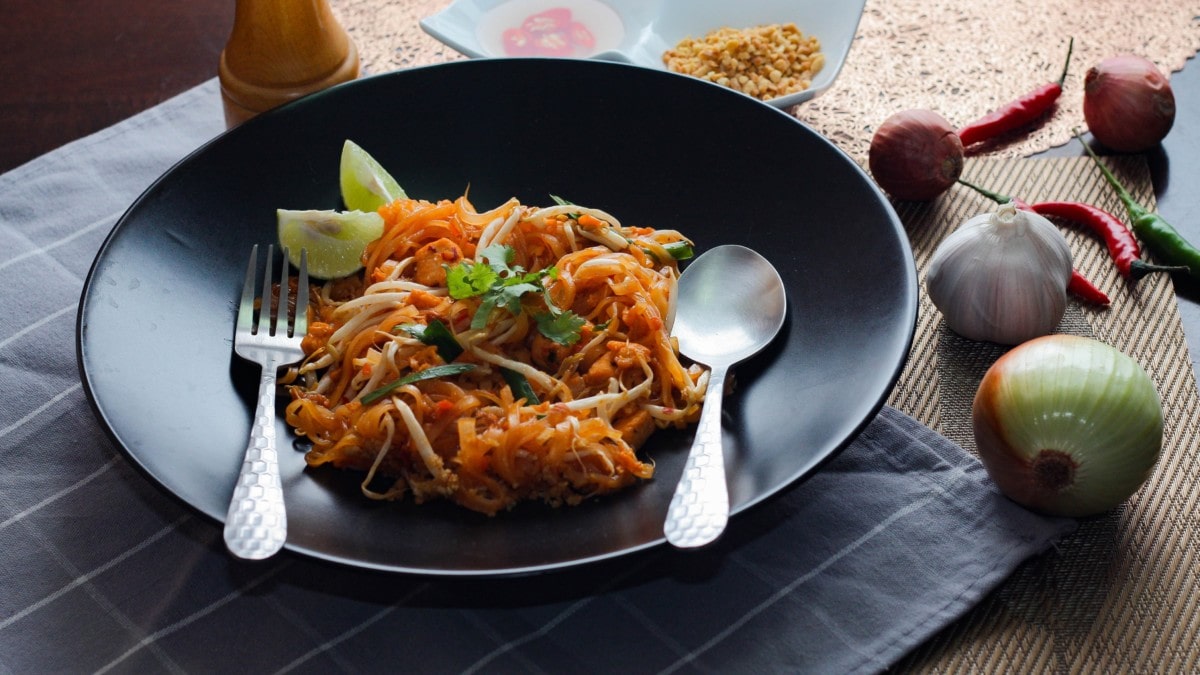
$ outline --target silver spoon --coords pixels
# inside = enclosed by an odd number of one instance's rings
[[[721,427],[722,400],[727,372],[730,367],[756,353],[772,341],[782,325],[786,312],[785,290],[777,270],[761,255],[744,246],[727,245],[714,248],[693,260],[680,277],[673,331],[682,354],[711,368],[705,401],[685,468],[669,507],[664,529],[667,540],[679,548],[694,548],[710,543],[724,531],[729,516],[729,501],[725,475]]]

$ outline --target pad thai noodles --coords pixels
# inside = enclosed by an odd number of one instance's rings
[[[452,201],[397,200],[378,209],[385,221],[384,233],[363,251],[364,271],[313,289],[304,361],[287,375],[291,398],[285,420],[312,444],[305,457],[311,467],[331,466],[365,472],[360,488],[369,498],[391,500],[410,495],[417,503],[443,498],[490,516],[525,501],[572,505],[652,477],[654,465],[636,452],[656,429],[696,422],[707,384],[707,370],[682,363],[670,334],[678,275],[677,258],[690,254],[690,242],[677,231],[623,226],[605,211],[562,202],[546,207],[526,206],[513,199],[489,211],[477,212],[466,195]]]

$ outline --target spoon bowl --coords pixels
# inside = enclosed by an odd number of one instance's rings
[[[680,277],[673,331],[682,354],[710,368],[706,397],[692,446],[682,476],[669,506],[663,531],[668,541],[679,548],[696,548],[712,542],[723,532],[729,516],[729,501],[725,475],[721,428],[722,397],[729,368],[767,346],[777,335],[786,315],[786,292],[778,272],[763,256],[748,248],[737,245],[724,245],[712,249],[693,260]]]

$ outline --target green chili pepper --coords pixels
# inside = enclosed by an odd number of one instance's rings
[[[1128,213],[1133,231],[1161,258],[1172,265],[1186,267],[1190,276],[1200,279],[1200,250],[1180,234],[1167,220],[1138,203],[1082,138],[1076,129],[1075,134],[1088,154],[1112,187]]]

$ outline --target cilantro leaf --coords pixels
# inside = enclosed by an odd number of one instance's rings
[[[483,295],[499,281],[499,275],[490,265],[464,261],[447,269],[447,285],[450,295],[455,299],[463,299]]]
[[[447,283],[451,296],[457,299],[481,297],[481,303],[472,318],[471,328],[477,330],[485,327],[492,312],[498,307],[502,307],[515,316],[521,312],[521,299],[525,294],[545,291],[543,280],[547,277],[553,279],[557,277],[557,269],[552,266],[539,271],[527,272],[520,266],[512,266],[516,251],[510,246],[494,244],[480,250],[480,257],[487,263],[464,262],[449,268],[447,272]]]
[[[521,312],[520,298],[527,293],[536,293],[542,289],[539,285],[531,283],[516,283],[516,284],[504,286],[493,291],[497,299],[497,304],[504,307],[511,313],[515,315]]]
[[[539,332],[549,340],[565,346],[570,346],[579,340],[581,336],[581,329],[586,323],[585,319],[570,310],[555,312],[545,312],[539,313],[534,316]]]
[[[514,269],[510,267],[515,257],[515,250],[510,246],[499,244],[491,244],[480,251],[480,257],[487,261],[488,265],[496,272],[498,276],[502,276],[523,270],[519,267]]]
[[[470,326],[471,330],[479,330],[485,327],[490,316],[496,307],[497,297],[485,297],[473,316]]]

